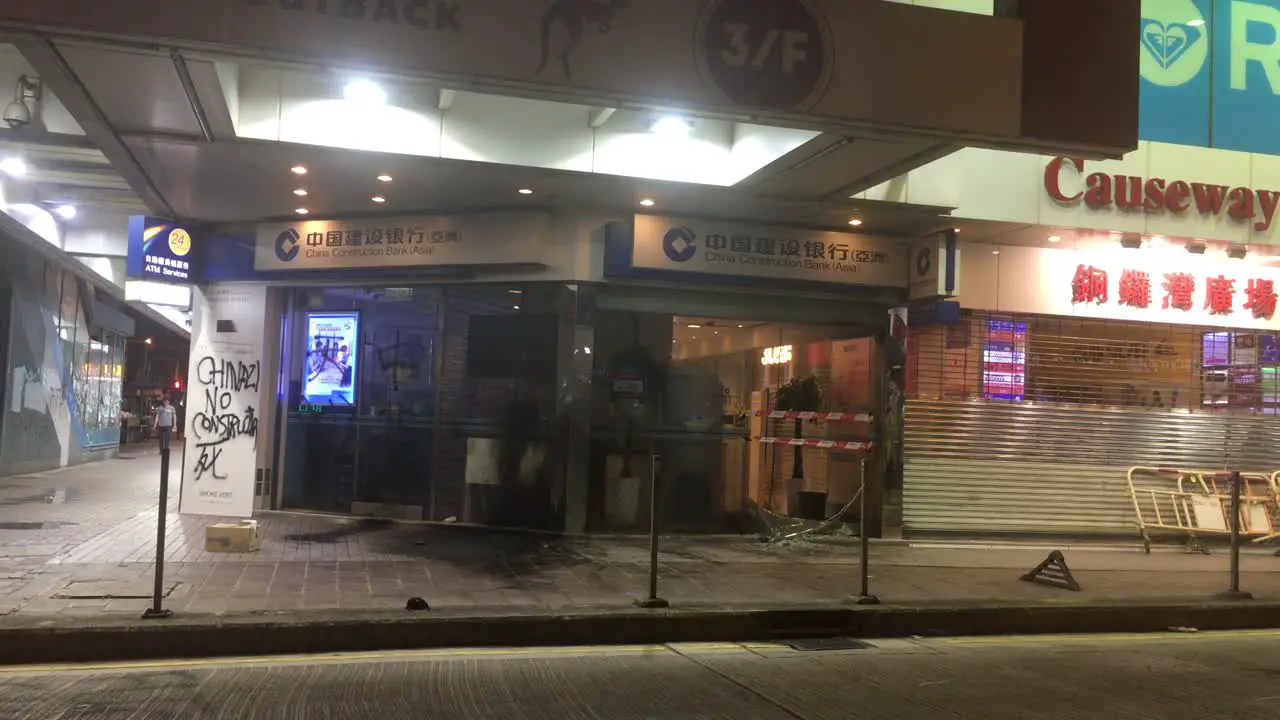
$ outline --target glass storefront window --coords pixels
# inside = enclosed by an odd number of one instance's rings
[[[592,530],[625,530],[644,525],[652,454],[660,456],[662,484],[661,511],[666,528],[675,531],[743,531],[755,526],[757,511],[796,514],[802,501],[827,518],[830,506],[840,507],[854,496],[858,481],[854,456],[821,449],[762,443],[760,439],[863,440],[871,429],[843,423],[766,417],[785,403],[787,383],[814,383],[818,389],[817,406],[788,408],[803,411],[849,411],[870,408],[875,397],[871,371],[874,341],[858,328],[766,322],[744,318],[717,318],[623,311],[600,311],[595,322],[596,390],[593,397],[591,492],[588,514]]]

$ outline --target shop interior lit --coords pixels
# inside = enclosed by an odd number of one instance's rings
[[[1097,319],[1001,315],[973,312],[957,325],[913,328],[908,361],[908,393],[914,397],[1052,403],[1198,412],[1215,411],[1275,414],[1280,406],[1280,337],[1273,333]]]
[[[569,289],[551,284],[308,289],[293,291],[281,333],[287,347],[282,372],[288,407],[283,437],[282,506],[321,511],[555,529],[577,511],[586,530],[596,532],[637,530],[646,524],[654,455],[659,456],[660,503],[667,528],[690,532],[752,531],[763,520],[760,511],[821,520],[846,508],[861,483],[856,453],[813,447],[798,449],[760,439],[862,441],[873,432],[866,421],[767,418],[768,411],[864,413],[876,403],[876,344],[869,329],[844,323],[798,324],[606,309],[592,311],[589,331],[560,310],[575,301]]]
[[[876,399],[873,374],[876,341],[858,328],[758,322],[675,316],[672,321],[671,418],[692,430],[717,429],[724,433],[723,455],[712,482],[723,489],[724,511],[743,513],[750,522],[753,509],[758,507],[774,513],[819,520],[839,512],[854,497],[860,482],[857,454],[810,447],[803,448],[799,473],[794,465],[797,448],[782,444],[760,442],[760,438],[853,441],[867,438],[871,428],[862,422],[768,418],[769,411],[812,412],[853,412],[870,410]]]

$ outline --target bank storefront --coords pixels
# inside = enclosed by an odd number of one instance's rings
[[[261,225],[253,234],[210,237],[193,341],[190,413],[234,414],[242,432],[256,421],[257,446],[226,447],[216,472],[189,450],[186,487],[205,489],[191,501],[218,503],[208,488],[252,475],[252,506],[573,531],[632,530],[644,524],[654,455],[660,456],[661,504],[670,528],[695,532],[749,529],[759,507],[792,514],[801,492],[815,514],[848,503],[860,484],[855,454],[760,444],[758,437],[793,437],[795,422],[764,417],[779,406],[779,391],[793,380],[817,387],[820,406],[792,408],[867,414],[878,401],[878,336],[887,325],[888,310],[904,301],[909,247],[893,239],[837,231],[658,216],[595,217],[533,212]],[[855,442],[873,435],[868,422],[801,422],[802,438]],[[228,343],[223,335],[256,327],[262,339]],[[252,468],[229,472],[234,452],[249,453]],[[210,298],[244,294],[234,312]],[[203,429],[224,429],[192,417],[194,443]],[[793,480],[796,452],[802,452],[802,481]]]
[[[1269,246],[1276,203],[1269,173],[1277,158],[1145,143],[1122,161],[1104,163],[1057,157],[1017,158],[1002,166],[987,157],[988,191],[1003,192],[1005,218],[1025,221],[1012,231],[1003,223],[988,242],[964,242],[960,320],[952,323],[912,323],[907,363],[902,527],[908,533],[1033,533],[1135,537],[1137,518],[1126,474],[1135,466],[1206,470],[1229,469],[1268,474],[1280,469],[1280,318],[1275,317],[1280,264]]]

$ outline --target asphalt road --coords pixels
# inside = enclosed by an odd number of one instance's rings
[[[1159,719],[1280,718],[1280,631],[1209,634],[882,641],[861,650],[796,651],[779,645],[702,645],[608,648],[603,647],[518,651],[457,650],[51,667],[0,668],[0,718],[11,720],[330,719],[590,719],[699,720],[705,718],[784,720],[883,718]]]

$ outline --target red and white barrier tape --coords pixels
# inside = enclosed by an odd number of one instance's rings
[[[843,412],[826,412],[770,411],[752,410],[745,413],[750,416],[757,417],[763,416],[772,419],[830,420],[834,421],[839,420],[859,422],[871,422],[870,414]]]
[[[811,447],[823,449],[836,449],[841,450],[864,451],[870,450],[872,446],[870,442],[854,441],[845,441],[767,437],[759,437],[758,441],[764,444],[777,444],[781,445]]]

